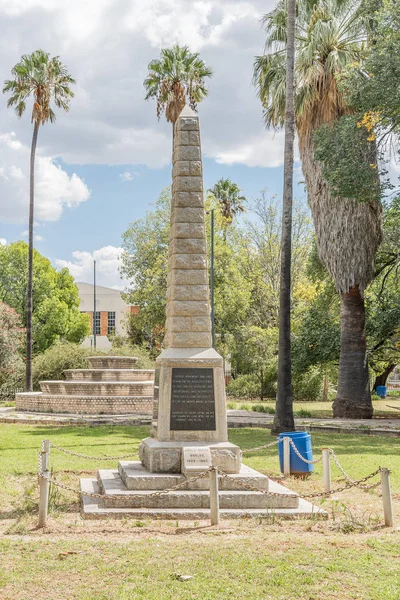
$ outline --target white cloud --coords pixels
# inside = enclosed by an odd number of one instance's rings
[[[9,78],[10,70],[24,52],[40,47],[60,56],[76,79],[75,94],[68,115],[58,112],[57,124],[41,127],[38,145],[44,155],[50,157],[61,156],[67,164],[144,164],[152,168],[165,166],[171,159],[171,127],[163,118],[157,123],[155,102],[145,102],[143,84],[149,61],[159,56],[160,48],[175,43],[188,44],[193,51],[199,51],[202,57],[215,71],[209,83],[210,95],[200,106],[203,152],[223,162],[230,161],[253,165],[275,165],[278,161],[276,154],[276,139],[266,136],[261,116],[261,107],[251,83],[254,56],[262,51],[264,36],[260,24],[261,15],[274,7],[275,0],[148,0],[132,0],[121,2],[104,0],[0,0],[0,71],[4,79]],[[11,110],[2,110],[0,114],[0,133],[15,130],[19,141],[29,148],[31,132],[28,113],[19,121]],[[21,175],[26,177],[26,169],[16,163]],[[17,175],[8,173],[16,182]]]
[[[75,174],[69,176],[52,158],[38,154],[36,158],[35,181],[35,217],[40,221],[55,221],[60,218],[64,209],[74,207],[89,199],[90,192],[84,181]],[[7,200],[0,203],[0,219],[9,222],[26,222],[28,216],[29,194],[29,163],[30,149],[19,141],[14,133],[0,134],[0,197]]]
[[[76,250],[72,254],[72,260],[66,260],[56,259],[56,266],[60,268],[68,268],[76,281],[93,283],[93,261],[96,260],[96,282],[100,285],[117,289],[124,289],[127,283],[126,281],[121,279],[119,272],[121,261],[122,248],[109,245],[101,248],[92,252]]]
[[[133,174],[128,171],[125,172],[120,174],[120,178],[123,182],[128,181],[134,180],[133,179]]]
[[[5,245],[7,244],[7,240],[4,238],[0,238],[0,245]]]

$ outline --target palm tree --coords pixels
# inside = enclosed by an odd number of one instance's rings
[[[187,102],[194,111],[198,104],[207,96],[208,92],[204,82],[205,78],[212,76],[212,69],[206,66],[203,60],[199,58],[199,54],[190,52],[187,46],[174,45],[170,48],[162,49],[160,59],[152,60],[148,67],[149,71],[144,83],[146,90],[146,99],[157,98],[157,113],[158,119],[164,111],[168,122],[175,123],[180,113]]]
[[[212,188],[208,190],[217,199],[220,204],[221,212],[224,218],[225,218],[229,224],[237,214],[245,211],[244,203],[246,202],[246,198],[242,195],[239,186],[228,179],[221,178]]]
[[[68,111],[70,100],[74,95],[69,86],[75,82],[57,56],[50,59],[50,55],[42,50],[38,50],[29,55],[23,55],[20,60],[11,71],[13,78],[5,81],[3,91],[10,94],[7,104],[8,107],[14,107],[17,115],[20,119],[26,110],[26,101],[33,96],[32,122],[33,126],[33,133],[31,146],[30,167],[29,238],[28,267],[27,314],[26,367],[25,391],[32,391],[32,322],[33,241],[34,203],[34,173],[36,149],[39,127],[49,121],[53,123],[57,118],[51,106],[52,99],[56,107]]]
[[[381,206],[377,200],[367,198],[362,203],[331,195],[320,166],[314,156],[314,133],[321,125],[333,122],[351,111],[337,84],[337,77],[351,64],[363,59],[367,34],[366,14],[361,9],[362,0],[303,0],[297,3],[295,83],[295,113],[301,160],[316,232],[320,257],[325,263],[341,296],[341,348],[337,397],[334,403],[334,416],[353,418],[369,418],[373,412],[370,392],[366,352],[364,290],[373,277],[376,251],[382,239]],[[287,11],[286,0],[280,0],[275,10],[265,16],[263,20],[267,34],[266,53],[255,59],[254,78],[264,109],[265,122],[269,126],[283,126],[285,110],[285,84],[286,72],[285,53],[287,42]]]
[[[286,77],[285,108],[285,138],[284,161],[284,181],[282,223],[281,249],[280,286],[279,331],[278,354],[278,383],[275,415],[272,430],[273,434],[294,430],[291,351],[291,273],[292,233],[293,176],[295,121],[294,94],[295,29],[296,19],[296,0],[288,0],[287,9]]]

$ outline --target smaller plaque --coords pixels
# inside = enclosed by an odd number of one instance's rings
[[[206,470],[212,466],[211,452],[209,447],[183,447],[182,452],[182,473],[186,474],[202,472]]]

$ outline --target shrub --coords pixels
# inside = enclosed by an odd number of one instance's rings
[[[311,411],[302,408],[297,411],[294,412],[294,417],[301,418],[312,418],[312,416],[313,416]]]
[[[24,342],[24,337],[25,331],[22,327],[19,315],[5,303],[0,302],[0,386],[3,391],[0,390],[0,396],[8,397],[8,391],[12,398],[14,389],[20,386],[20,381],[24,368],[24,364],[21,353]]]
[[[143,346],[132,345],[128,343],[121,343],[120,340],[122,338],[118,338],[117,346],[113,343],[112,348],[109,354],[117,356],[133,356],[139,358],[136,364],[136,368],[141,369],[153,369],[155,366],[155,362],[152,358],[149,351]]]
[[[253,374],[243,374],[238,376],[230,381],[227,387],[227,395],[238,398],[256,398],[260,396],[260,384],[258,378]]]
[[[265,405],[259,404],[257,405],[253,405],[251,409],[252,411],[265,413],[270,414],[275,414],[275,409],[272,407],[267,406]]]
[[[39,383],[43,380],[60,380],[65,379],[64,370],[71,369],[76,369],[89,368],[88,356],[93,355],[93,350],[89,348],[84,348],[80,345],[68,342],[56,342],[44,352],[33,359],[33,385],[34,389],[40,389]]]
[[[295,401],[316,401],[320,399],[322,394],[323,380],[323,373],[319,369],[312,367],[304,373],[293,378],[293,396]]]

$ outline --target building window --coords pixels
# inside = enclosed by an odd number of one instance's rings
[[[94,332],[96,335],[100,335],[101,331],[100,325],[101,319],[101,313],[97,311],[96,310],[95,317]]]
[[[115,334],[116,326],[116,313],[114,312],[108,312],[108,327],[107,331],[108,335],[113,335]]]

